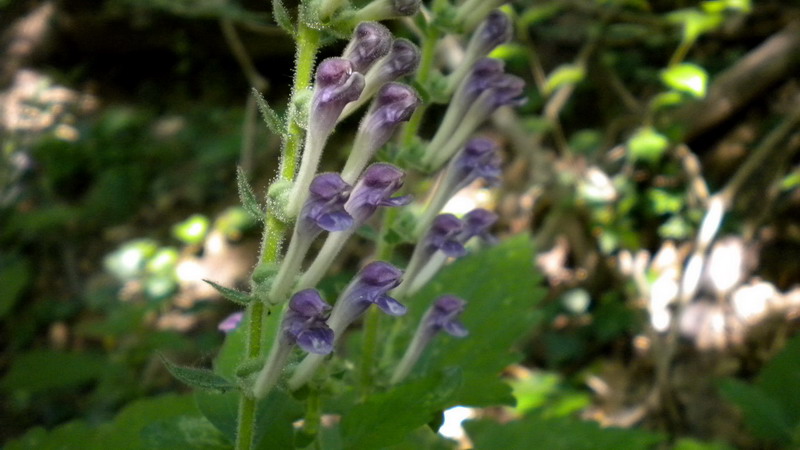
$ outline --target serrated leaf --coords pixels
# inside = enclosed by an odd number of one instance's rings
[[[273,17],[278,25],[291,36],[295,36],[296,32],[291,18],[288,11],[282,1],[283,0],[272,0]]]
[[[578,82],[582,81],[585,75],[585,71],[582,67],[572,64],[566,64],[558,67],[548,76],[544,88],[544,94],[547,95],[564,86],[578,83]]]
[[[460,383],[462,373],[458,370],[450,370],[442,374],[430,376],[401,385],[387,392],[371,396],[368,401],[358,404],[345,414],[341,424],[344,443],[344,448],[352,449],[369,448],[383,448],[401,441],[407,434],[433,420],[437,412],[448,405],[454,391]]]
[[[205,279],[202,280],[207,283],[213,287],[217,292],[227,299],[231,301],[240,305],[246,306],[251,303],[254,299],[250,294],[233,289],[222,286],[212,281]]]
[[[228,380],[210,370],[180,366],[174,364],[162,355],[161,360],[169,372],[178,380],[188,385],[202,390],[223,393],[236,388],[236,386]]]
[[[704,68],[691,63],[683,63],[668,68],[661,72],[661,79],[667,86],[675,90],[689,94],[694,97],[701,98],[705,96],[707,87],[708,75]]]
[[[270,131],[277,135],[282,135],[284,127],[284,122],[280,117],[269,105],[261,92],[254,88],[252,88],[251,93],[256,101],[258,107],[261,114],[262,118]]]
[[[241,167],[237,167],[237,182],[240,200],[245,211],[258,221],[263,221],[265,217],[265,213],[247,179],[246,175]]]

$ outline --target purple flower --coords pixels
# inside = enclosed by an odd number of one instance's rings
[[[391,49],[393,36],[390,31],[384,26],[376,22],[362,22],[355,29],[351,39],[344,51],[342,57],[351,61],[354,70],[363,74],[379,59],[386,55]]]
[[[330,326],[338,336],[342,331],[366,311],[369,306],[374,304],[384,312],[393,316],[399,316],[406,313],[406,307],[393,298],[386,294],[399,285],[402,280],[402,271],[391,264],[380,261],[375,261],[365,266],[354,278],[337,301],[329,321]]]
[[[478,208],[471,211],[464,216],[462,220],[464,224],[464,229],[458,234],[458,240],[464,244],[473,237],[479,237],[488,242],[493,242],[497,239],[488,232],[491,226],[497,221],[498,217],[495,213],[482,208]]]
[[[492,58],[481,58],[473,65],[472,69],[453,100],[462,105],[469,105],[482,93],[495,84],[505,73],[505,66],[503,61]]]
[[[218,330],[228,333],[232,332],[239,326],[243,319],[243,312],[235,312],[226,317],[223,321],[218,324]]]
[[[423,242],[425,253],[429,256],[437,251],[441,251],[446,255],[452,257],[460,257],[466,254],[466,250],[458,238],[464,229],[464,222],[451,214],[440,214],[434,219],[430,229],[424,238]]]
[[[437,299],[424,315],[402,359],[396,368],[391,380],[392,384],[398,383],[406,377],[418,360],[424,350],[436,334],[442,330],[455,337],[461,338],[468,335],[468,331],[458,319],[467,303],[460,298],[450,295],[446,295]]]
[[[339,231],[351,228],[354,219],[344,210],[344,205],[348,198],[352,186],[342,180],[341,176],[335,173],[324,173],[316,176],[309,187],[309,195],[301,211],[298,221],[298,230],[302,230],[305,239],[314,239],[322,230],[331,231]]]
[[[353,182],[372,158],[375,152],[388,141],[401,122],[408,121],[413,113],[421,102],[414,89],[404,84],[391,82],[384,85],[378,93],[365,117],[361,123],[350,155],[342,172],[342,176],[346,181]]]
[[[497,147],[493,141],[485,138],[474,138],[467,142],[467,143],[460,153],[455,156],[451,163],[452,177],[456,183],[452,189],[452,194],[470,184],[478,178],[482,178],[490,184],[494,184],[499,178],[501,173],[500,166],[500,158]]]
[[[469,45],[468,52],[474,48],[474,51],[482,56],[489,54],[493,49],[509,40],[512,34],[512,27],[510,19],[506,14],[499,10],[495,10],[491,12],[474,33]]]
[[[383,83],[395,80],[415,72],[420,62],[420,52],[417,46],[407,39],[399,38],[394,40],[389,54],[380,60],[375,67],[375,77]],[[371,73],[367,75],[368,79],[374,75]]]
[[[348,200],[344,206],[345,211],[353,218],[356,224],[364,224],[380,206],[394,207],[407,205],[411,200],[411,196],[392,197],[393,194],[403,186],[405,173],[391,164],[377,163],[367,168],[362,176],[356,184]]]
[[[347,103],[357,100],[364,87],[364,76],[356,71],[352,62],[344,58],[328,58],[320,63],[317,69],[309,120],[309,133],[327,137],[333,129],[341,112]]]
[[[282,333],[281,338],[285,344],[296,344],[307,352],[319,354],[328,354],[333,350],[334,334],[326,323],[327,314],[332,308],[321,297],[318,291],[314,289],[306,289],[294,294],[289,303],[289,307],[284,316],[281,326]]]
[[[373,0],[364,7],[356,12],[354,18],[358,21],[371,20],[378,21],[393,18],[410,16],[414,15],[419,11],[421,0]]]
[[[455,337],[464,337],[469,333],[462,323],[458,320],[466,305],[465,301],[455,296],[449,295],[445,295],[436,300],[433,305],[429,308],[423,319],[423,326],[427,333],[435,334],[442,330]]]

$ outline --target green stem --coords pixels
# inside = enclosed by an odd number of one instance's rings
[[[362,399],[366,399],[370,395],[373,379],[373,371],[375,363],[375,357],[377,346],[378,331],[381,317],[381,313],[379,309],[375,307],[371,307],[367,312],[364,324],[364,338],[362,356],[362,361],[359,380]]]
[[[301,18],[298,22],[297,55],[293,89],[293,96],[308,89],[311,85],[314,64],[319,45],[319,31],[306,27]],[[282,151],[279,178],[284,181],[293,179],[296,168],[299,152],[304,132],[295,119],[298,113],[294,98],[289,102],[286,126],[286,140]],[[287,226],[277,218],[272,208],[268,208],[264,233],[259,260],[261,264],[276,264],[279,258],[281,245]],[[248,450],[252,448],[255,425],[256,400],[243,392],[240,397],[237,427],[237,436],[235,448],[239,450]],[[259,299],[249,307],[245,361],[259,357],[262,351],[262,326],[265,316],[265,307],[263,302]]]
[[[440,37],[440,33],[436,28],[429,26],[427,30],[421,51],[421,61],[418,69],[416,78],[419,85],[426,87],[432,71],[435,55],[436,45]],[[426,109],[426,105],[420,105],[404,128],[401,137],[401,142],[404,147],[408,147],[413,141],[420,127]]]

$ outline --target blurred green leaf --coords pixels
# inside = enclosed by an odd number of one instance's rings
[[[19,258],[4,260],[0,268],[0,319],[4,318],[14,307],[30,281],[31,275],[31,270],[30,265],[26,259]]]
[[[786,443],[791,442],[792,436],[792,426],[787,420],[787,415],[778,401],[768,395],[764,390],[757,386],[748,384],[736,379],[726,379],[721,382],[720,387],[722,394],[741,409],[744,415],[746,424],[753,434],[758,438]]]
[[[273,15],[275,22],[291,36],[295,36],[295,31],[293,23],[288,11],[281,0],[272,0]]]
[[[534,448],[553,450],[634,450],[638,449],[649,450],[664,440],[664,436],[643,430],[611,428],[602,428],[596,423],[563,418],[544,419],[536,416],[501,424],[489,420],[467,421],[464,426],[475,447],[479,449],[527,450]]]
[[[701,67],[695,64],[689,63],[682,63],[670,67],[661,72],[661,79],[667,86],[678,91],[686,93],[698,98],[704,97],[706,93],[708,78],[707,72]]]
[[[216,374],[210,370],[204,369],[185,367],[174,364],[162,355],[161,360],[169,372],[180,381],[192,387],[203,390],[222,393],[237,388],[234,384],[221,376]]]
[[[690,438],[683,438],[676,441],[672,450],[734,450],[732,447],[725,443],[721,442],[705,442]]]
[[[147,261],[146,268],[147,271],[154,274],[169,275],[173,274],[179,258],[179,251],[173,247],[162,247]]]
[[[227,440],[205,417],[179,416],[154,422],[144,427],[141,433],[141,438],[144,446],[149,449],[171,450],[175,449],[198,450],[225,450],[231,448],[232,442]]]
[[[112,253],[105,258],[104,263],[105,268],[120,280],[127,281],[137,277],[141,274],[146,265],[147,261],[156,253],[158,246],[154,240],[148,239],[140,239],[127,242],[117,250]]]
[[[786,346],[766,364],[759,374],[756,383],[764,392],[780,404],[788,422],[794,424],[800,423],[800,392],[797,388],[800,384],[800,336],[795,336],[787,342]]]
[[[703,34],[715,29],[722,24],[724,17],[718,13],[709,13],[693,8],[674,11],[667,15],[667,20],[671,23],[682,26],[682,38],[684,42],[689,43],[695,42],[697,38]]]
[[[36,350],[26,353],[19,354],[14,358],[8,371],[0,382],[0,386],[6,391],[24,391],[30,393],[37,393],[51,389],[61,389],[72,388],[97,379],[101,377],[109,364],[103,356],[91,353],[68,353],[46,350]]]
[[[204,240],[209,228],[209,219],[203,215],[199,214],[194,214],[184,221],[173,226],[172,233],[174,237],[187,244],[199,244]]]
[[[59,426],[51,430],[46,430],[41,427],[35,427],[29,430],[22,436],[17,439],[6,442],[4,446],[4,450],[29,450],[33,449],[40,450],[82,450],[87,448],[87,443],[92,439],[94,431],[85,421],[74,421]]]
[[[556,90],[566,85],[576,84],[583,80],[585,76],[585,71],[582,67],[572,64],[566,64],[558,67],[550,73],[545,83],[544,92],[547,96]]]
[[[667,138],[652,128],[648,127],[642,127],[627,141],[627,146],[630,156],[635,160],[640,160],[653,163],[658,161],[669,146],[669,142]]]

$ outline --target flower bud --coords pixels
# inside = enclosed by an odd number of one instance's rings
[[[454,215],[448,213],[438,215],[434,220],[429,231],[424,238],[422,242],[424,253],[428,257],[437,251],[441,251],[448,256],[457,258],[466,254],[466,250],[458,238],[464,229],[464,223]]]
[[[478,61],[486,56],[498,46],[508,41],[511,37],[513,31],[511,22],[507,15],[499,10],[496,10],[491,12],[472,35],[466,49],[464,58],[460,65],[448,77],[448,81],[447,92],[453,92],[469,72],[471,67]]]
[[[310,134],[327,136],[332,130],[342,110],[347,103],[357,100],[364,88],[364,80],[363,75],[355,71],[354,65],[350,60],[342,58],[328,58],[320,63],[316,73],[315,82],[308,127]]]
[[[331,308],[321,297],[318,291],[311,289],[306,289],[294,294],[289,303],[289,307],[283,319],[281,326],[281,342],[290,345],[296,344],[307,352],[318,354],[328,354],[333,350],[334,334],[326,323],[327,316]]]
[[[466,214],[462,219],[465,228],[459,234],[457,238],[462,244],[466,244],[472,237],[479,237],[488,242],[493,242],[497,239],[489,233],[489,229],[497,221],[498,217],[494,212],[481,208],[477,208]]]
[[[394,316],[406,314],[406,307],[393,298],[387,295],[388,292],[398,286],[402,280],[402,271],[391,264],[381,261],[376,261],[366,265],[354,278],[337,301],[331,316],[329,323],[335,333],[340,333],[365,312],[370,305],[374,304],[387,314]]]
[[[376,22],[362,22],[355,29],[351,39],[344,51],[342,57],[351,61],[354,71],[365,74],[376,61],[388,54],[392,46],[393,37],[390,31],[384,26]]]
[[[421,0],[373,0],[361,9],[355,12],[355,19],[358,21],[379,21],[394,18],[412,16],[418,12],[421,4]]]
[[[342,172],[342,176],[345,181],[354,182],[372,158],[377,150],[388,141],[401,122],[408,121],[421,102],[414,89],[404,84],[392,82],[384,85],[373,101],[370,109],[361,123],[350,155]]]

